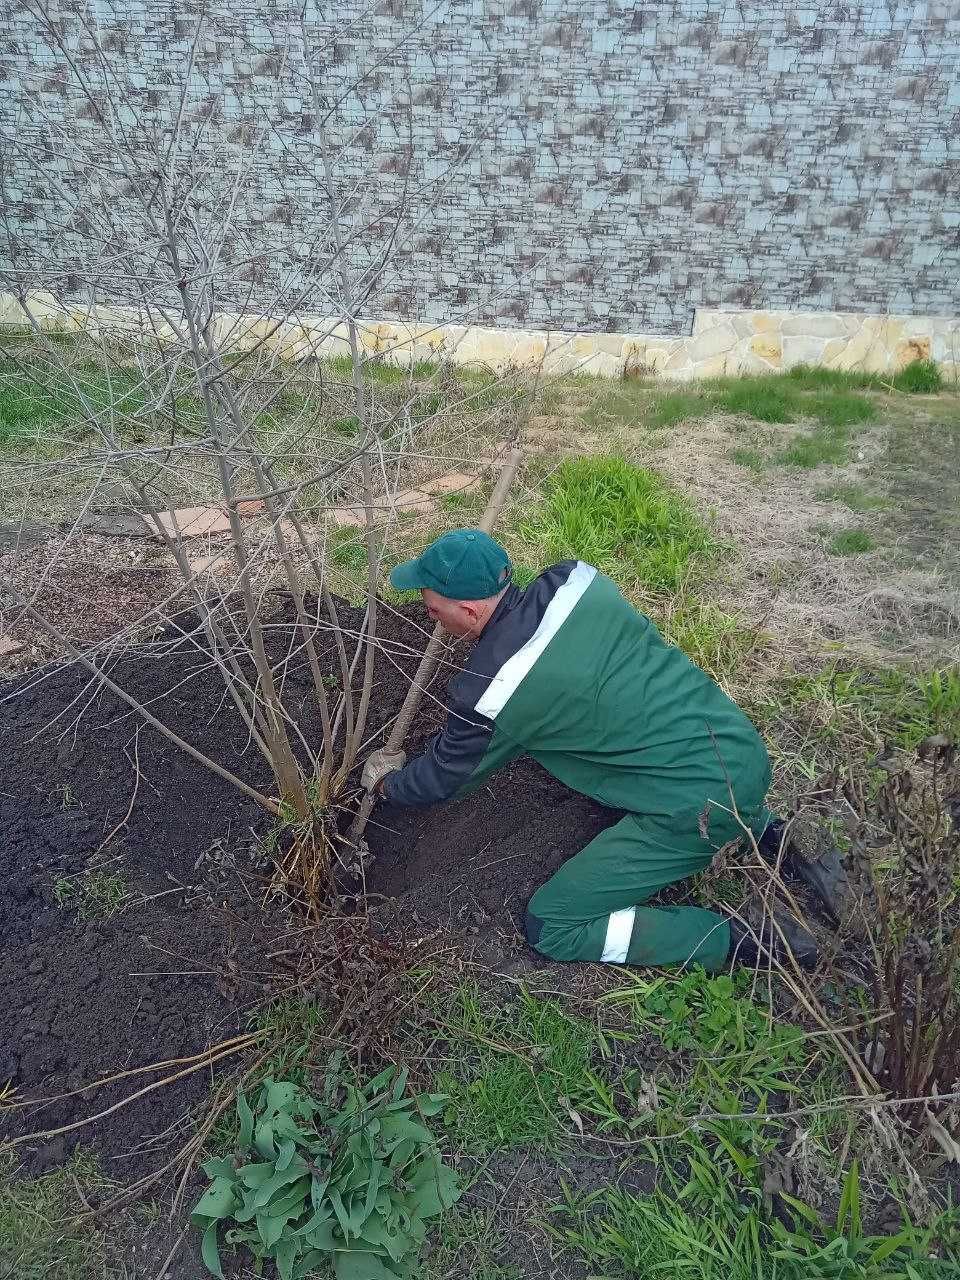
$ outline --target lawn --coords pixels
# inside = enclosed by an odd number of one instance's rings
[[[960,1024],[960,966],[950,944],[960,907],[960,851],[947,815],[956,765],[946,741],[960,737],[960,398],[923,365],[887,379],[812,369],[684,387],[570,378],[542,385],[425,365],[404,372],[371,361],[368,384],[390,432],[426,424],[427,452],[471,474],[505,415],[523,432],[525,464],[496,527],[523,586],[546,564],[574,556],[593,562],[746,709],[760,728],[774,764],[773,805],[812,818],[843,848],[861,893],[840,933],[818,928],[826,958],[818,971],[663,972],[540,963],[524,945],[515,921],[529,890],[595,833],[603,816],[530,765],[510,766],[491,789],[442,813],[385,816],[371,825],[365,880],[372,933],[354,910],[311,926],[267,895],[265,866],[278,837],[253,810],[132,724],[123,707],[38,649],[0,670],[7,781],[28,799],[4,795],[7,1013],[17,1041],[0,1062],[0,1115],[9,1146],[0,1169],[0,1280],[151,1280],[163,1273],[200,1280],[217,1238],[225,1276],[242,1277],[251,1249],[267,1258],[265,1273],[373,1280],[402,1273],[390,1260],[426,1241],[420,1273],[431,1280],[552,1280],[553,1276],[687,1280],[941,1280],[960,1274],[957,1102],[899,1104],[917,1082]],[[111,382],[85,363],[66,389],[42,373],[23,339],[0,369],[0,445],[5,493],[0,531],[76,524],[76,502],[100,460],[84,413],[107,400],[129,445],[171,446],[196,426],[189,397],[173,388],[169,413],[145,415],[137,378]],[[126,592],[133,618],[168,586],[162,546],[92,527],[70,535],[78,558],[58,579],[47,544],[0,549],[0,566],[83,620],[92,581]],[[359,428],[335,361],[271,395],[239,383],[292,480],[354,448]],[[163,635],[115,645],[107,622],[110,668],[182,725],[230,746],[235,768],[247,767],[243,733],[222,696]],[[476,523],[492,481],[481,465],[478,479],[400,515],[391,526],[384,560],[398,560],[444,529]],[[385,589],[389,624],[378,661],[379,727],[391,719],[425,633],[425,617]],[[667,899],[738,909],[769,887],[749,850],[731,851]],[[319,509],[310,515],[329,544],[331,585],[356,606],[367,562],[357,529],[327,526]],[[871,947],[904,975],[922,951],[923,1018],[881,986]],[[137,1075],[31,1110],[38,1094],[81,1089],[84,1068]],[[113,1106],[121,1083],[153,1092],[66,1135],[50,1132]],[[209,475],[195,475],[171,499],[196,502],[216,492]],[[91,507],[98,520],[129,501],[103,487]],[[424,739],[443,711],[428,698],[412,734]],[[193,1153],[187,1174],[152,1176],[186,1147]],[[413,488],[431,472],[421,456],[403,474]],[[344,604],[343,628],[360,630],[363,610]],[[279,604],[270,643],[285,644]],[[283,680],[302,678],[288,654]]]

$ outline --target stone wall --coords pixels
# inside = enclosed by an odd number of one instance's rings
[[[696,312],[692,335],[671,337],[632,333],[568,333],[544,330],[520,330],[450,324],[425,325],[387,320],[364,320],[360,327],[361,344],[367,354],[402,366],[441,359],[494,371],[541,364],[548,373],[585,373],[607,377],[654,375],[665,379],[686,380],[727,374],[775,372],[803,363],[845,370],[892,373],[917,360],[935,360],[947,381],[960,386],[960,318],[777,311],[727,311],[705,308]],[[220,314],[215,323],[216,338],[222,349],[242,349],[261,344],[289,359],[342,357],[350,352],[345,326],[335,318],[302,314],[283,320],[255,314]],[[0,294],[0,328],[33,325],[55,332],[110,331],[135,338],[138,333],[165,336],[154,315],[149,324],[136,308],[103,305],[93,309],[62,303],[47,293],[30,296],[26,313],[11,294]]]
[[[236,208],[258,259],[288,255],[326,214],[318,173],[316,106],[306,89],[308,62],[329,111],[341,191],[360,190],[374,231],[352,249],[361,270],[373,264],[397,213],[406,204],[394,265],[380,280],[368,310],[386,317],[567,332],[683,335],[715,309],[909,315],[955,315],[960,291],[960,6],[952,0],[834,0],[783,5],[764,0],[384,0],[347,0],[321,10],[307,0],[306,42],[301,42],[301,0],[209,0],[186,122],[214,160],[229,168],[247,138],[262,132]],[[9,0],[0,60],[0,126],[6,136],[0,172],[5,215],[16,241],[16,270],[34,270],[34,287],[42,287],[52,254],[67,262],[86,215],[110,208],[107,165],[84,196],[98,121],[79,80],[106,76],[119,93],[117,128],[161,120],[188,61],[200,0],[46,0],[58,39],[43,31],[32,0]],[[788,362],[799,349],[834,359],[847,334],[845,317],[801,330],[767,328],[721,349],[721,334],[695,334],[694,359]],[[106,297],[123,298],[124,283],[77,252],[77,277]],[[650,343],[650,359],[680,370],[680,349]]]

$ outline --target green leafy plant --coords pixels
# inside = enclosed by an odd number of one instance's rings
[[[75,906],[79,916],[84,919],[100,917],[110,919],[122,909],[130,897],[130,888],[122,874],[93,871],[88,873],[61,877],[55,880],[53,886],[53,897],[60,908]]]
[[[709,975],[698,965],[680,976],[662,976],[651,980],[639,975],[631,976],[628,984],[604,995],[602,1003],[629,1007],[635,1025],[655,1034],[668,1049],[689,1053],[693,1063],[687,1091],[693,1101],[712,1095],[719,1111],[747,1094],[761,1099],[770,1091],[793,1091],[797,1086],[790,1074],[804,1063],[803,1035],[795,1026],[769,1020],[766,1012],[746,995],[750,981],[750,973]]]
[[[208,1160],[202,1167],[212,1183],[193,1210],[193,1222],[203,1230],[201,1255],[211,1274],[223,1278],[219,1252],[221,1227],[225,1244],[248,1247],[259,1264],[271,1259],[281,1280],[300,1280],[330,1262],[338,1280],[393,1280],[414,1275],[428,1220],[454,1204],[460,1195],[456,1173],[442,1163],[433,1134],[422,1121],[440,1111],[445,1100],[440,1095],[405,1096],[407,1071],[389,1067],[363,1086],[343,1081],[341,1054],[331,1059],[325,1078],[322,1098],[315,1098],[291,1081],[266,1079],[252,1108],[241,1091],[237,1096],[238,1133],[235,1156]]]
[[[933,394],[943,390],[943,377],[937,364],[930,360],[918,360],[907,365],[892,378],[891,384],[896,390],[910,394]]]

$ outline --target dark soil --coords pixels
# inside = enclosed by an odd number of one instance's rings
[[[28,1100],[67,1092],[117,1071],[188,1056],[243,1029],[251,1009],[270,988],[269,942],[288,922],[264,917],[257,880],[265,875],[255,839],[269,824],[257,805],[146,726],[119,699],[71,664],[42,668],[6,685],[0,697],[0,918],[5,936],[0,971],[0,1083],[9,1078]],[[519,928],[524,903],[537,884],[616,816],[567,791],[532,764],[521,761],[461,804],[430,811],[376,810],[367,834],[374,859],[366,873],[377,925],[408,940],[447,926],[481,944],[491,961],[533,963]],[[265,767],[203,654],[173,634],[168,640],[122,653],[109,674],[174,730],[244,779],[268,787]],[[106,1156],[108,1174],[124,1178],[158,1164],[156,1146],[184,1140],[190,1107],[209,1091],[210,1072],[204,1071],[157,1090],[90,1127],[22,1147],[35,1171],[60,1162],[78,1142]],[[423,644],[426,617],[417,608],[385,620],[391,660],[379,663],[370,733],[397,711]],[[54,882],[95,866],[125,875],[132,897],[113,919],[80,919],[75,907],[55,904]],[[130,1079],[47,1105],[5,1112],[6,1134],[49,1130],[103,1110],[132,1089]],[[305,664],[294,658],[287,667],[285,697],[302,704],[307,728],[313,728],[311,681]],[[436,727],[438,713],[433,703],[413,733],[412,749]],[[289,645],[290,630],[280,601],[272,632],[275,646]],[[345,610],[343,626],[356,629],[360,615]],[[132,1076],[138,1087],[157,1078]]]

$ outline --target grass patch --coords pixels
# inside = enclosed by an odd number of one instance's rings
[[[724,413],[770,424],[792,424],[806,418],[816,419],[816,425],[770,459],[781,464],[810,468],[824,463],[839,464],[846,461],[852,428],[876,417],[875,403],[852,390],[864,385],[858,378],[835,371],[799,366],[787,373],[707,380],[694,389],[666,392],[655,399],[652,411],[653,425],[668,428],[688,419],[712,413]],[[755,446],[738,445],[731,453],[732,460],[759,473],[767,463],[767,455]]]
[[[828,545],[831,554],[838,556],[850,556],[868,553],[874,549],[876,545],[873,538],[866,531],[855,529],[850,529],[839,532],[832,537]]]
[[[897,1236],[871,1236],[864,1231],[857,1163],[852,1164],[835,1218],[829,1221],[800,1201],[784,1194],[780,1218],[766,1213],[761,1190],[754,1184],[740,1191],[716,1173],[708,1149],[700,1147],[687,1180],[668,1174],[651,1196],[637,1196],[618,1190],[601,1190],[581,1198],[566,1190],[565,1203],[555,1208],[552,1233],[586,1264],[592,1276],[663,1277],[667,1280],[935,1280],[956,1276],[955,1255],[960,1217],[955,1211],[941,1214],[930,1228],[915,1228],[906,1217]]]
[[[663,976],[652,979],[632,974],[626,984],[603,997],[601,1003],[625,1010],[635,1031],[647,1038],[653,1034],[670,1052],[686,1054],[689,1070],[685,1071],[680,1091],[673,1096],[674,1110],[681,1114],[689,1110],[741,1111],[746,1104],[754,1104],[765,1111],[768,1094],[794,1092],[807,1055],[801,1030],[787,1023],[769,1020],[768,1014],[749,997],[753,975],[746,969],[730,974],[708,975],[698,966],[679,976]]]
[[[808,433],[799,436],[775,456],[775,460],[782,465],[811,469],[824,464],[841,465],[847,461],[850,433],[845,425],[826,426],[821,423]]]
[[[110,919],[122,909],[131,895],[129,886],[124,876],[118,872],[93,871],[59,878],[53,883],[53,897],[60,908],[74,907],[81,919],[103,918]]]
[[[766,458],[761,450],[753,447],[738,447],[731,450],[729,455],[732,461],[753,471],[759,473],[763,470],[766,464]]]
[[[450,1044],[452,1065],[439,1074],[436,1087],[448,1096],[444,1119],[464,1149],[484,1152],[532,1144],[554,1148],[559,1144],[562,1128],[571,1126],[560,1098],[573,1106],[583,1093],[597,1041],[593,1026],[566,1013],[555,1001],[537,999],[522,989],[518,999],[505,1009],[493,1010],[485,1001],[478,988],[467,983],[455,991],[441,1019]]]
[[[935,362],[928,360],[911,362],[890,380],[890,384],[897,390],[909,394],[935,394],[943,390],[944,384],[942,373]]]
[[[0,1276],[6,1280],[120,1280],[127,1272],[111,1263],[104,1231],[95,1219],[77,1220],[87,1207],[84,1201],[83,1188],[99,1192],[108,1186],[94,1158],[78,1153],[62,1168],[40,1177],[21,1180],[15,1177],[13,1161],[0,1161]],[[117,1222],[111,1222],[111,1239],[117,1235]]]
[[[680,648],[715,680],[721,683],[739,670],[750,653],[766,641],[757,631],[742,626],[739,621],[712,603],[705,602],[693,595],[684,595],[656,622],[666,641]]]
[[[878,744],[882,738],[911,751],[926,737],[939,733],[960,737],[960,667],[952,666],[925,672],[848,670],[829,670],[814,676],[798,676],[786,682],[782,696],[787,707],[815,709],[820,735],[835,739],[852,732],[861,740],[865,733]]]
[[[832,486],[827,486],[817,490],[816,497],[821,500],[841,503],[851,510],[860,513],[884,509],[889,505],[883,497],[871,493],[862,485],[855,483],[849,483]]]
[[[540,545],[548,562],[580,558],[617,577],[625,572],[653,590],[673,590],[680,586],[692,569],[714,558],[717,546],[691,506],[655,473],[636,467],[617,455],[569,459],[562,462],[546,481],[544,500],[520,530],[523,537]]]
[[[448,1212],[440,1222],[438,1242],[430,1255],[424,1275],[424,1280],[449,1280],[453,1277],[468,1276],[472,1280],[524,1280],[518,1267],[508,1264],[504,1265],[498,1259],[508,1248],[498,1233],[495,1212],[478,1209],[463,1209],[458,1212]]]

